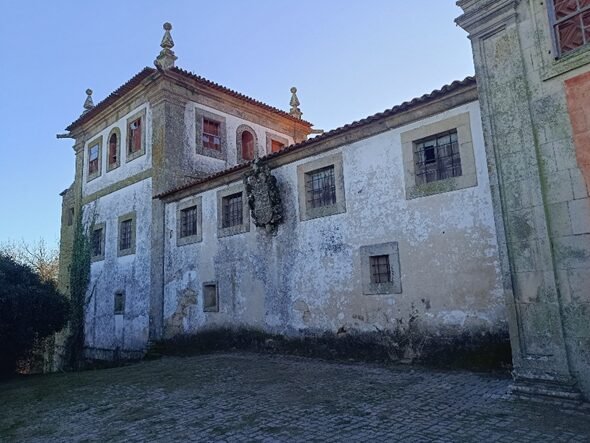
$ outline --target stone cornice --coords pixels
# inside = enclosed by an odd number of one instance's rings
[[[456,24],[461,27],[469,33],[471,38],[478,37],[515,21],[517,14],[517,8],[520,0],[460,0],[456,3],[465,13],[455,20]]]

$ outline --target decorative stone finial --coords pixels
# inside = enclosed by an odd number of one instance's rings
[[[292,94],[291,98],[290,103],[291,108],[289,113],[294,117],[300,119],[301,119],[302,115],[302,113],[300,109],[299,108],[300,103],[296,93],[297,93],[297,87],[293,87],[289,90]]]
[[[87,89],[86,92],[87,96],[83,105],[84,110],[83,113],[85,113],[92,109],[94,106],[92,95],[93,91],[91,89]]]
[[[172,50],[174,46],[174,42],[170,33],[172,26],[170,23],[167,22],[163,24],[163,28],[165,32],[160,45],[162,49],[154,62],[155,66],[160,69],[169,69],[175,66],[175,62],[177,58]]]

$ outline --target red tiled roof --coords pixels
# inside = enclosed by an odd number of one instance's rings
[[[295,117],[286,112],[257,100],[221,85],[204,78],[191,72],[178,67],[174,67],[169,70],[195,81],[203,85],[225,93],[270,111],[277,114],[308,126],[312,126],[312,123]]]
[[[119,98],[137,86],[143,80],[157,71],[154,68],[146,67],[144,69],[135,75],[123,85],[118,88],[87,112],[83,114],[66,128],[67,131],[70,131],[81,124],[87,121],[114,102]]]
[[[248,102],[252,104],[307,126],[313,126],[310,122],[305,121],[292,116],[288,113],[259,101],[190,72],[177,67],[173,67],[168,71],[176,73],[190,80]],[[117,89],[87,112],[83,114],[65,129],[70,131],[81,124],[87,121],[125,94],[141,83],[141,81],[158,71],[154,68],[146,67]]]
[[[260,158],[260,160],[265,160],[277,157],[293,151],[301,149],[341,134],[345,132],[368,124],[378,120],[398,114],[442,97],[459,89],[476,85],[476,79],[473,75],[462,80],[453,82],[429,93],[398,105],[384,111],[345,125],[303,142],[287,146],[279,151],[267,155]],[[197,185],[236,171],[242,169],[246,169],[251,165],[252,161],[240,164],[169,190],[155,196],[154,198],[162,198]]]

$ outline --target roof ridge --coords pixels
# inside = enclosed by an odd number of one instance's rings
[[[461,80],[456,80],[452,82],[419,97],[401,103],[383,111],[371,115],[336,128],[311,139],[292,145],[286,146],[279,151],[260,157],[260,160],[267,160],[307,146],[329,138],[351,129],[370,123],[378,119],[388,117],[407,110],[413,106],[417,106],[425,102],[450,93],[459,88],[476,84],[476,76],[468,76]],[[161,198],[189,188],[246,167],[253,163],[253,161],[238,164],[196,180],[189,182],[156,195],[154,198]]]
[[[313,126],[310,122],[293,116],[287,112],[244,94],[213,81],[186,69],[175,66],[175,67],[170,68],[170,71],[176,72],[218,90],[229,94],[235,97],[249,102],[256,105],[264,108],[272,112],[277,113],[292,120],[302,123],[306,125]]]
[[[100,111],[113,102],[122,95],[135,87],[146,77],[156,72],[156,69],[146,66],[122,85],[117,88],[106,97],[86,112],[81,115],[69,125],[66,127],[66,131],[70,131],[100,112]]]

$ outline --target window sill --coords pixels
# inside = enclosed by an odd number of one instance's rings
[[[118,257],[121,257],[135,254],[135,247],[133,247],[128,249],[122,250],[118,250]]]
[[[304,213],[301,214],[301,221],[304,221],[339,214],[346,212],[346,206],[344,202],[337,202],[336,204],[328,206],[310,209],[306,209]]]
[[[177,237],[176,246],[179,246],[178,247],[196,243],[198,243],[202,241],[202,236],[198,234],[182,237]]]
[[[248,232],[250,231],[249,223],[242,223],[244,224],[223,228],[218,228],[217,237],[220,238],[231,236]]]
[[[574,51],[553,60],[548,67],[547,65],[541,74],[542,81],[546,81],[570,71],[590,63],[590,43],[588,45],[581,47]]]
[[[141,150],[131,153],[127,153],[126,162],[127,163],[128,163],[136,159],[145,155],[145,149],[142,148]]]
[[[444,193],[468,188],[477,186],[477,179],[476,175],[462,175],[464,176],[454,177],[409,187],[406,190],[406,200],[408,200]]]

